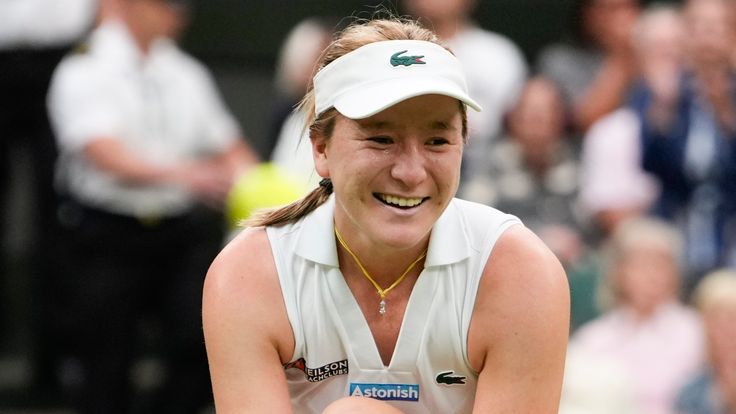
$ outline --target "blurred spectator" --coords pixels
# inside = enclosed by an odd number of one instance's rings
[[[635,113],[628,108],[621,108],[602,118],[589,129],[583,141],[581,160],[580,189],[580,204],[584,215],[590,219],[592,227],[597,234],[596,239],[604,238],[614,230],[621,222],[644,213],[656,198],[659,190],[655,179],[644,172],[640,164],[640,125]]]
[[[642,166],[658,178],[662,191],[654,211],[659,215],[674,222],[685,233],[686,293],[690,292],[700,276],[709,270],[736,261],[736,142],[736,77],[730,62],[734,33],[728,14],[727,0],[690,0],[685,5],[687,68],[682,74],[663,64],[633,95],[633,106],[642,121]]]
[[[650,414],[641,408],[641,404],[637,403],[631,374],[627,372],[615,358],[604,356],[570,344],[567,355],[560,407],[557,414]]]
[[[559,92],[554,84],[544,78],[536,77],[527,82],[518,101],[508,115],[506,134],[492,143],[483,169],[466,183],[462,196],[490,205],[518,216],[530,228],[537,232],[557,256],[565,267],[572,286],[572,328],[597,315],[592,296],[595,290],[598,272],[594,258],[583,240],[576,207],[578,174],[578,152],[565,132],[564,109]]]
[[[144,316],[152,315],[161,327],[159,350],[165,369],[159,393],[148,402],[137,404],[142,412],[173,413],[197,413],[212,400],[201,329],[201,290],[206,269],[222,245],[225,226],[221,207],[236,175],[256,160],[254,154],[241,138],[237,124],[224,105],[206,68],[177,47],[173,40],[184,26],[187,16],[187,2],[179,0],[105,0],[101,25],[93,31],[87,45],[63,60],[54,74],[48,97],[49,111],[60,149],[57,177],[58,187],[66,199],[58,212],[65,234],[58,264],[61,274],[57,282],[58,313],[66,344],[81,364],[83,377],[77,403],[81,413],[127,413],[131,407],[132,393],[129,372],[143,338],[139,329]]]
[[[641,164],[641,125],[635,111],[625,106],[597,120],[587,132],[583,141],[580,202],[585,214],[592,218],[594,224],[604,237],[612,232],[619,223],[647,211],[656,199],[659,191],[656,179],[643,171]],[[673,6],[654,5],[647,8],[638,19],[633,32],[633,43],[638,65],[640,82],[655,84],[666,82],[675,82],[682,64],[682,44],[684,40],[683,22],[678,9]]]
[[[607,277],[611,308],[599,318],[584,325],[572,336],[568,355],[573,359],[579,354],[608,363],[614,360],[629,379],[634,395],[634,403],[645,414],[670,414],[677,391],[702,363],[703,356],[702,329],[698,316],[694,311],[679,303],[677,297],[679,278],[678,264],[680,237],[676,230],[664,222],[649,218],[634,218],[618,226],[611,238],[609,263]],[[569,397],[563,394],[563,401]]]
[[[630,40],[632,29],[639,13],[640,6],[638,0],[576,0],[574,4],[573,28],[572,38],[564,42],[550,45],[540,52],[537,63],[537,72],[551,79],[561,88],[568,110],[569,120],[574,130],[582,134],[598,119],[622,105],[626,97],[636,71],[636,67]]]
[[[481,173],[468,182],[464,195],[483,203],[517,215],[528,226],[538,232],[546,225],[559,224],[575,227],[576,223],[573,207],[577,189],[577,154],[565,134],[563,108],[559,93],[554,84],[543,78],[533,78],[525,86],[517,103],[508,115],[507,134],[493,143],[483,158],[487,160]]]
[[[271,127],[271,144],[273,148],[271,159],[275,165],[303,179],[305,188],[315,188],[320,178],[316,173],[312,156],[312,150],[305,124],[305,114],[296,107],[306,92],[308,84],[311,80],[319,56],[331,40],[335,26],[328,23],[329,19],[321,19],[312,17],[302,21],[290,31],[280,50],[276,71],[276,87],[278,96]]]
[[[677,413],[682,414],[736,414],[736,271],[732,269],[721,269],[705,276],[694,293],[694,301],[698,308],[703,319],[706,334],[708,358],[708,366],[685,387],[680,394],[677,403]]]
[[[509,39],[499,34],[484,30],[471,20],[471,14],[476,4],[476,0],[404,0],[403,4],[410,13],[435,31],[463,64],[470,92],[483,108],[482,112],[469,111],[468,116],[469,131],[468,144],[465,148],[460,193],[472,200],[472,192],[464,194],[463,185],[476,177],[484,174],[488,161],[487,156],[491,144],[502,131],[503,117],[515,103],[524,85],[527,75],[527,65],[519,48]]]
[[[53,167],[57,153],[46,112],[45,98],[52,72],[62,57],[93,25],[96,0],[69,0],[62,2],[51,0],[15,0],[0,2],[0,241],[5,241],[10,230],[6,225],[22,228],[26,244],[11,257],[3,242],[0,252],[0,343],[0,350],[14,341],[14,336],[29,335],[30,342],[23,343],[25,356],[29,357],[33,370],[32,379],[41,392],[48,394],[54,386],[53,363],[55,348],[49,334],[47,309],[45,304],[50,294],[46,281],[49,277],[48,261],[44,260],[44,254],[54,248],[51,238],[55,201],[53,189]],[[20,224],[9,222],[10,208],[17,200],[9,198],[10,189],[21,187],[20,200],[28,199],[27,221]],[[14,302],[31,311],[31,315],[17,315],[9,305]],[[14,332],[11,326],[1,326],[9,320],[30,331]],[[17,297],[18,286],[30,286],[22,300]],[[9,295],[17,295],[11,300]]]

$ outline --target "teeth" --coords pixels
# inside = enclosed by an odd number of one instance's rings
[[[387,203],[398,206],[403,207],[413,207],[420,204],[422,202],[422,198],[403,198],[395,196],[384,194],[380,194],[380,198]]]

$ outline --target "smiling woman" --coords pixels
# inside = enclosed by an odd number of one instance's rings
[[[374,20],[351,25],[323,52],[320,65],[301,107],[306,113],[316,170],[323,179],[318,189],[294,204],[259,216],[223,250],[208,272],[204,295],[204,328],[218,413],[260,412],[337,413],[517,412],[556,413],[568,330],[569,304],[565,275],[556,259],[518,219],[494,209],[454,198],[458,185],[466,128],[466,106],[479,111],[481,107],[469,96],[461,65],[449,50],[440,45],[435,34],[411,21]]]

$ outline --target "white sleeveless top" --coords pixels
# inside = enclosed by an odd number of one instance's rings
[[[296,413],[320,413],[331,402],[349,395],[361,395],[387,401],[406,413],[464,413],[472,411],[478,374],[469,365],[467,353],[467,335],[481,274],[496,240],[508,227],[521,222],[516,218],[486,206],[457,199],[453,200],[432,229],[425,266],[412,291],[390,365],[384,366],[367,323],[339,268],[333,224],[334,195],[329,200],[313,212],[295,223],[267,229],[295,342],[293,358],[285,367],[293,408]]]

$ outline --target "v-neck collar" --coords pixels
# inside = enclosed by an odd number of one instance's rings
[[[453,200],[434,226],[431,234],[441,234],[442,237],[430,237],[425,267],[414,286],[405,310],[399,334],[389,365],[384,366],[374,338],[366,320],[340,269],[334,232],[334,216],[335,200],[333,194],[327,201],[304,219],[295,248],[296,254],[308,260],[331,267],[326,273],[329,293],[345,331],[356,361],[362,370],[389,370],[395,372],[410,372],[416,368],[422,333],[425,329],[432,300],[438,285],[438,272],[433,268],[458,262],[470,256],[473,250],[467,235],[463,231],[462,218]]]
[[[437,286],[436,272],[425,270],[421,273],[413,289],[405,311],[397,341],[393,350],[391,360],[388,366],[384,366],[375,341],[369,326],[357,302],[339,269],[333,269],[327,273],[330,294],[344,328],[348,333],[347,338],[358,364],[362,370],[388,370],[398,372],[409,372],[415,369],[421,341],[421,334],[425,329],[430,306]]]

